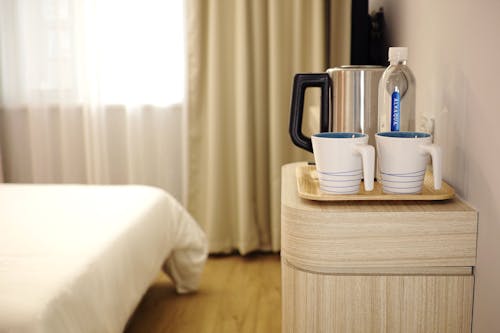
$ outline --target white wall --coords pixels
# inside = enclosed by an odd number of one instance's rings
[[[442,145],[444,153],[444,179],[453,185],[461,196],[479,211],[479,225],[473,333],[500,333],[500,1],[490,0],[372,0],[371,8],[383,4],[394,46],[409,46],[409,65],[414,71],[417,81],[417,109],[420,116],[427,114],[435,119],[435,141]]]

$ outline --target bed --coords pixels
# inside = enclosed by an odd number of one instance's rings
[[[51,332],[122,332],[128,319],[151,283],[162,269],[172,278],[179,293],[196,290],[207,255],[207,247],[205,235],[194,220],[176,200],[164,191],[153,187],[129,185],[117,186],[77,185],[27,185],[1,184],[0,189],[0,332]]]

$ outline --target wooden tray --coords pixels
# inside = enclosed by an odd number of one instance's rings
[[[311,200],[326,201],[379,200],[443,200],[452,198],[455,193],[454,189],[449,185],[443,181],[441,190],[435,190],[433,186],[433,177],[431,172],[427,171],[424,179],[424,183],[422,193],[418,194],[386,194],[382,192],[382,186],[379,182],[375,181],[374,190],[368,192],[364,190],[363,180],[360,185],[360,191],[356,194],[327,194],[320,191],[316,170],[314,165],[303,165],[297,167],[296,172],[298,191],[300,197]]]

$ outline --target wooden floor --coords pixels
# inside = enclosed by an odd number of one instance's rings
[[[280,259],[278,254],[256,254],[244,257],[238,256],[212,256],[208,259],[203,275],[199,291],[193,294],[183,295],[176,294],[173,286],[167,277],[161,275],[150,288],[128,323],[125,333],[163,332],[180,333],[202,333],[206,332],[215,333],[235,333],[258,332],[269,333],[281,331],[281,302]]]

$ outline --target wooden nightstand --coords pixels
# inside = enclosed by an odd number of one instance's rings
[[[455,333],[471,331],[474,280],[473,269],[476,259],[477,213],[458,198],[442,201],[381,201],[319,202],[302,199],[298,196],[295,173],[298,162],[282,167],[281,229],[282,241],[281,253],[282,271],[282,332],[370,333],[387,332]]]

